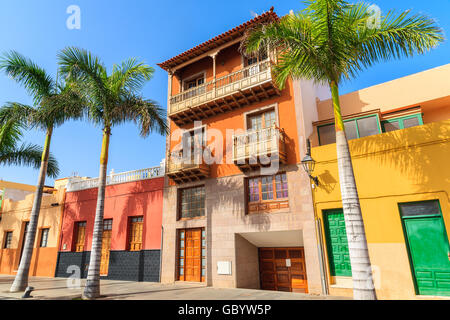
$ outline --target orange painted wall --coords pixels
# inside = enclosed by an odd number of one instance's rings
[[[105,202],[104,219],[113,219],[112,231],[111,250],[127,250],[127,234],[129,217],[136,216],[144,216],[143,245],[143,249],[147,250],[156,249],[160,249],[161,235],[163,190],[164,178],[157,178],[107,186],[105,196]],[[93,231],[97,197],[97,189],[89,189],[85,190],[77,191],[67,193],[63,216],[61,241],[59,251],[74,251],[73,241],[75,222],[82,221],[86,221],[86,238],[85,251],[90,251],[92,243],[92,235]],[[67,246],[64,250],[64,244]]]
[[[207,130],[215,129],[219,130],[224,138],[223,145],[223,153],[225,156],[227,147],[225,143],[226,134],[226,130],[245,130],[245,113],[278,103],[278,116],[280,128],[284,129],[287,137],[286,144],[289,165],[300,162],[297,125],[295,119],[296,119],[292,81],[289,80],[280,97],[276,97],[238,109],[213,116],[203,120],[201,125],[206,125],[208,137],[208,145],[211,141]],[[242,67],[242,58],[238,50],[238,45],[235,45],[225,50],[221,51],[217,57],[216,73],[218,78],[222,76],[241,69]],[[232,146],[228,146],[230,152],[228,161],[224,159],[222,164],[214,164],[210,166],[210,176],[214,178],[228,176],[241,173],[237,166],[231,163],[232,152],[231,154]],[[208,77],[207,81],[212,80],[212,58],[208,57],[206,61],[203,59],[190,65],[183,73],[183,78],[199,72],[204,68],[210,66],[206,69]],[[192,123],[185,126],[179,127],[172,121],[170,121],[170,132],[171,136],[176,129],[192,129],[195,125]],[[173,151],[176,146],[181,143],[181,138],[177,140],[171,141],[169,150]],[[174,76],[172,93],[178,93],[179,86],[175,83],[179,81]],[[222,67],[222,60],[224,64]]]
[[[41,248],[37,247],[39,248],[34,248],[31,262],[30,267],[30,276],[54,277],[58,252],[56,247],[51,247]],[[20,249],[2,249],[0,254],[1,256],[0,270],[0,274],[9,274],[11,275],[16,274],[18,268],[20,256]]]

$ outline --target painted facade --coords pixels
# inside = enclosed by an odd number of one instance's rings
[[[170,133],[166,143],[167,175],[164,193],[164,229],[162,282],[195,281],[218,287],[234,287],[352,295],[351,274],[338,180],[333,114],[328,88],[297,80],[289,80],[285,89],[280,90],[274,85],[270,67],[276,58],[270,50],[262,57],[244,57],[238,50],[242,33],[252,24],[278,19],[272,10],[158,65],[169,73],[168,90],[168,114]],[[350,144],[375,277],[378,297],[382,299],[406,299],[448,295],[450,288],[450,250],[448,242],[449,216],[447,169],[450,109],[450,64],[341,96],[341,107]],[[316,187],[302,169],[299,161],[305,156],[307,138],[313,143],[312,156],[317,161],[314,173],[320,180]],[[249,161],[262,155],[277,155],[280,177],[264,178],[262,163]],[[208,156],[225,155],[222,163],[205,161]],[[260,140],[266,134],[276,137],[275,147],[270,140]],[[424,250],[423,236],[434,250]],[[194,147],[198,142],[203,152],[199,158]],[[286,183],[287,189],[277,190],[280,180]],[[266,118],[270,120],[275,129],[267,129]]]
[[[289,81],[282,91],[273,82],[271,67],[276,58],[269,49],[262,57],[244,57],[238,49],[244,30],[255,23],[279,19],[272,10],[259,16],[159,65],[169,73],[168,102],[170,133],[167,139],[167,175],[164,193],[162,282],[194,281],[217,287],[257,288],[301,292],[322,293],[316,230],[309,179],[301,167],[300,162],[306,151],[306,138],[312,134],[312,125],[302,126],[316,120],[315,111],[316,97],[329,97],[327,89],[305,81]],[[208,149],[214,157],[223,154],[222,162],[207,163],[204,159],[195,164],[190,164],[189,146],[185,144],[189,136],[199,137],[203,148]],[[272,163],[280,167],[267,176],[262,158],[273,155]],[[270,183],[273,193],[264,193],[264,185]]]
[[[341,97],[342,110],[351,136],[354,128],[350,123],[356,119],[365,119],[375,116],[380,132],[375,131],[366,136],[349,141],[360,200],[378,299],[416,299],[450,295],[450,249],[448,240],[450,227],[449,179],[450,135],[450,64],[440,67],[347,94]],[[336,159],[336,145],[332,143],[319,146],[323,140],[327,141],[326,130],[321,131],[320,127],[327,124],[332,117],[331,101],[320,101],[318,105],[318,120],[314,124],[312,156],[317,162],[313,175],[319,177],[319,186],[314,189],[314,203],[317,216],[321,221],[329,294],[352,295],[351,270],[348,259],[348,250],[345,243],[346,237],[343,227],[341,198]],[[365,123],[356,121],[359,135],[364,130]],[[325,132],[325,139],[320,139],[320,132]]]
[[[19,265],[24,242],[27,225],[29,221],[34,198],[34,192],[35,187],[26,185],[9,183],[6,187],[5,199],[3,199],[0,226],[1,245],[0,258],[0,274],[6,274],[15,275]],[[57,258],[62,211],[65,193],[64,180],[60,180],[59,184],[55,184],[55,188],[44,187],[44,193],[42,201],[33,253],[30,268],[30,276],[38,276],[53,277],[55,273],[56,262]]]
[[[105,197],[103,243],[101,266],[101,276],[105,279],[159,282],[161,235],[162,206],[164,178],[160,174],[151,175],[149,170],[138,170],[130,173],[115,175],[118,181],[114,182],[113,175],[106,186]],[[68,186],[64,208],[60,245],[58,247],[58,263],[55,273],[57,277],[68,277],[77,273],[84,279],[87,275],[97,199],[97,188],[92,188],[92,183],[97,183],[96,179],[79,179]]]

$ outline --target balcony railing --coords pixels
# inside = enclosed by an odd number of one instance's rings
[[[279,128],[274,126],[257,130],[250,130],[243,134],[235,135],[233,137],[233,160],[235,164],[241,168],[241,170],[245,170],[264,165],[266,160],[261,158],[265,157],[286,163],[285,133]]]
[[[106,184],[110,185],[136,181],[164,176],[164,166],[150,168],[137,170],[114,174],[114,173],[107,176],[106,180]],[[66,188],[68,193],[69,192],[87,189],[94,188],[98,188],[98,178],[85,179],[74,177],[75,178],[70,178]]]
[[[181,183],[200,180],[205,178],[209,176],[209,165],[205,163],[204,159],[204,155],[205,147],[200,147],[192,151],[190,155],[183,154],[182,150],[178,153],[173,153],[169,155],[169,159],[167,167],[167,176],[177,183]]]
[[[258,100],[271,95],[266,91],[271,91],[279,92],[272,85],[266,86],[261,86],[266,83],[272,83],[271,66],[272,64],[270,60],[263,61],[204,84],[180,93],[171,97],[170,101],[169,116],[173,116],[174,120],[180,119],[176,115],[195,107],[204,106],[212,102],[219,100],[223,103],[225,98],[239,93],[241,95],[231,98],[230,103],[240,104],[235,100],[243,98],[245,100],[252,99]],[[243,97],[241,92],[255,86],[257,90],[248,93],[248,95]],[[218,105],[213,103],[208,109]]]

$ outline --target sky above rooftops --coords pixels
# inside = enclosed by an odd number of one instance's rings
[[[56,75],[56,52],[67,46],[77,46],[88,49],[102,58],[108,67],[132,56],[141,58],[155,68],[155,77],[144,87],[143,96],[160,102],[162,106],[167,107],[167,73],[156,65],[244,22],[253,18],[253,13],[261,14],[273,6],[279,17],[305,7],[301,1],[233,0],[222,2],[207,0],[186,1],[120,0],[40,0],[1,0],[0,5],[0,53],[13,49],[31,58],[51,74]],[[70,122],[55,130],[51,150],[60,163],[61,171],[60,178],[75,174],[94,177],[98,176],[101,135],[101,130],[89,123]],[[108,171],[120,172],[157,166],[164,156],[165,138],[152,134],[144,140],[133,123],[113,128]],[[356,80],[344,84],[341,89],[342,94],[450,63],[450,44],[446,42],[437,49],[423,56],[378,65],[362,73]],[[450,1],[391,0],[376,0],[371,2],[377,4],[383,12],[394,9],[399,11],[409,9],[427,14],[437,19],[448,35],[450,28]],[[4,75],[0,75],[0,105],[10,100],[30,104],[31,100],[20,86]],[[30,184],[36,184],[38,171],[27,167],[1,166],[0,179]],[[81,29],[68,29],[65,22],[69,16],[66,11],[70,5],[78,5],[81,11]],[[25,134],[25,141],[43,145],[44,133],[32,131]],[[52,185],[54,180],[47,178],[46,185]]]

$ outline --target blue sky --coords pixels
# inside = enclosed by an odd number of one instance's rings
[[[302,1],[236,0],[221,1],[201,0],[191,1],[115,0],[1,0],[0,5],[0,53],[13,49],[31,58],[52,74],[56,74],[56,52],[67,46],[77,46],[85,48],[100,56],[108,67],[129,57],[139,57],[155,68],[155,76],[146,86],[143,91],[144,96],[159,101],[165,108],[167,104],[167,75],[157,64],[252,18],[251,12],[262,13],[273,5],[280,16],[288,13],[292,9],[296,10],[304,8]],[[75,172],[82,176],[98,177],[101,130],[89,123],[70,122],[55,130],[51,146],[51,150],[60,163],[62,178]],[[118,172],[156,166],[164,156],[164,138],[154,134],[145,139],[139,137],[137,128],[132,123],[113,128],[108,171],[113,168]],[[349,92],[442,65],[450,62],[450,47],[448,40],[437,49],[423,56],[378,65],[363,73],[354,81],[344,84],[340,93]],[[385,13],[388,9],[404,10],[409,9],[427,14],[435,18],[448,34],[450,27],[450,0],[423,1],[419,0],[373,0]],[[10,100],[30,104],[31,100],[26,94],[25,90],[4,75],[0,75],[0,105]],[[0,179],[31,184],[36,184],[38,171],[29,167],[0,167]],[[67,15],[66,10],[69,5],[78,5],[81,10],[81,30],[69,30],[66,26]],[[29,131],[23,140],[42,145],[45,135],[41,132]],[[46,185],[52,185],[54,180],[47,178]]]

